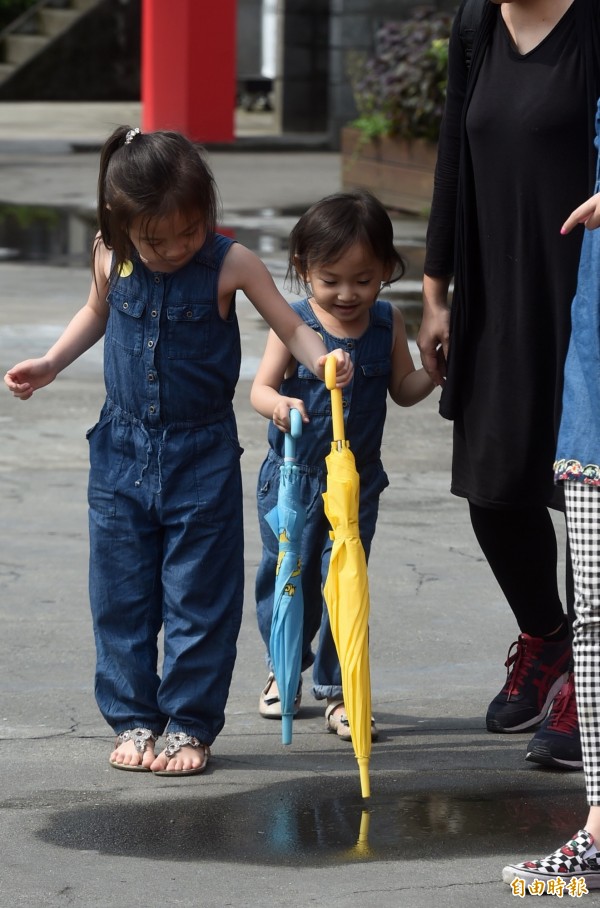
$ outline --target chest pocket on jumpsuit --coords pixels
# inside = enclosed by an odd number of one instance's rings
[[[142,318],[146,304],[144,299],[135,296],[131,291],[127,292],[118,286],[110,291],[107,298],[110,306],[110,312],[106,332],[105,340],[115,344],[131,355],[140,356],[142,352],[144,325]]]
[[[383,377],[387,380],[391,371],[391,363],[390,356],[386,358],[378,361],[374,361],[366,363],[362,363],[359,367],[363,374],[367,378],[376,378]]]
[[[211,301],[184,301],[167,307],[167,355],[169,359],[204,359],[209,355],[211,332],[211,320],[215,304]]]
[[[313,416],[331,417],[331,402],[329,393],[322,395],[322,381],[302,363],[297,363],[296,378],[292,380],[298,389],[288,387],[285,379],[282,385],[282,392],[290,396],[297,396],[303,400],[309,413]]]
[[[358,367],[361,389],[360,399],[356,401],[358,405],[358,412],[368,411],[381,400],[385,404],[391,369],[391,360],[389,356],[385,358],[361,363]]]

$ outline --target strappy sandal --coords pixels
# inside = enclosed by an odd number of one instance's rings
[[[325,711],[325,717],[327,724],[327,729],[338,736],[341,740],[348,741],[352,740],[348,717],[345,711],[344,700],[335,700],[328,704]],[[371,716],[371,740],[376,741],[379,736],[379,732],[376,726],[374,718]]]
[[[150,742],[154,744],[158,738],[149,728],[137,727],[136,728],[124,731],[118,735],[116,739],[115,748],[128,741],[132,741],[137,752],[142,758]],[[149,767],[141,764],[141,762],[136,764],[128,764],[109,759],[110,765],[117,769],[126,771],[149,772]]]
[[[184,746],[189,746],[196,749],[202,750],[204,760],[198,767],[182,770],[153,770],[153,774],[157,776],[185,776],[203,773],[208,763],[210,755],[210,747],[206,744],[200,742],[198,738],[188,735],[183,732],[176,732],[165,735],[166,745],[162,753],[167,759],[167,765],[171,758],[177,754]]]
[[[259,714],[265,718],[276,719],[282,719],[281,703],[274,673],[270,672],[265,686],[261,692],[259,700]],[[302,676],[299,682],[297,693],[294,702],[294,716],[298,713],[300,707],[302,695]],[[274,686],[274,691],[271,690]]]

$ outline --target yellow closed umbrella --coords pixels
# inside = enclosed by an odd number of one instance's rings
[[[354,751],[359,765],[362,796],[367,799],[371,794],[368,769],[371,750],[371,696],[368,633],[370,603],[366,559],[359,532],[359,476],[356,469],[354,456],[345,437],[341,391],[336,388],[336,358],[330,355],[326,362],[325,376],[326,386],[331,392],[333,427],[333,441],[330,454],[326,458],[327,476],[326,491],[323,495],[325,512],[331,526],[333,543],[328,574],[324,589],[324,596],[328,610],[332,634],[340,661],[344,701],[349,723]]]

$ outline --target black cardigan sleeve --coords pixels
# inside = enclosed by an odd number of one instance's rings
[[[448,72],[446,101],[441,125],[432,203],[426,238],[425,274],[434,277],[450,276],[454,270],[454,249],[457,195],[461,146],[462,121],[468,73],[463,46],[460,36],[460,21],[464,4],[463,0],[454,19],[449,46]]]

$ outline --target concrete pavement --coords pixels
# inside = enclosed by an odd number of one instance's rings
[[[256,703],[266,675],[253,609],[253,576],[259,556],[254,497],[255,476],[265,451],[266,424],[248,405],[249,385],[267,330],[248,302],[241,298],[239,310],[244,350],[243,374],[236,398],[245,488],[246,606],[225,729],[214,744],[212,761],[206,775],[177,781],[114,771],[106,762],[113,741],[93,699],[93,642],[87,600],[86,429],[94,423],[103,398],[100,348],[91,351],[27,404],[0,393],[0,553],[0,728],[2,844],[0,906],[202,906],[366,906],[370,908],[507,905],[515,898],[499,877],[506,861],[548,852],[578,828],[586,812],[583,776],[542,770],[523,761],[528,735],[492,736],[484,731],[484,710],[504,680],[503,662],[517,629],[473,538],[464,503],[448,494],[451,427],[437,415],[437,394],[409,411],[390,406],[382,454],[391,483],[384,495],[370,564],[373,709],[382,734],[370,758],[372,797],[366,814],[352,749],[324,731],[323,709],[310,698],[308,677],[291,747],[281,747],[279,724],[259,718]],[[98,153],[84,150],[138,112],[121,107],[0,105],[0,202],[55,205],[89,212],[94,200]],[[223,199],[224,224],[261,254],[282,287],[285,239],[298,210],[339,187],[339,156],[326,151],[246,151],[209,152]],[[66,265],[9,258],[0,262],[0,373],[20,358],[43,352],[88,294],[89,275],[83,260]],[[409,250],[426,225],[411,219],[395,218],[398,240]]]

